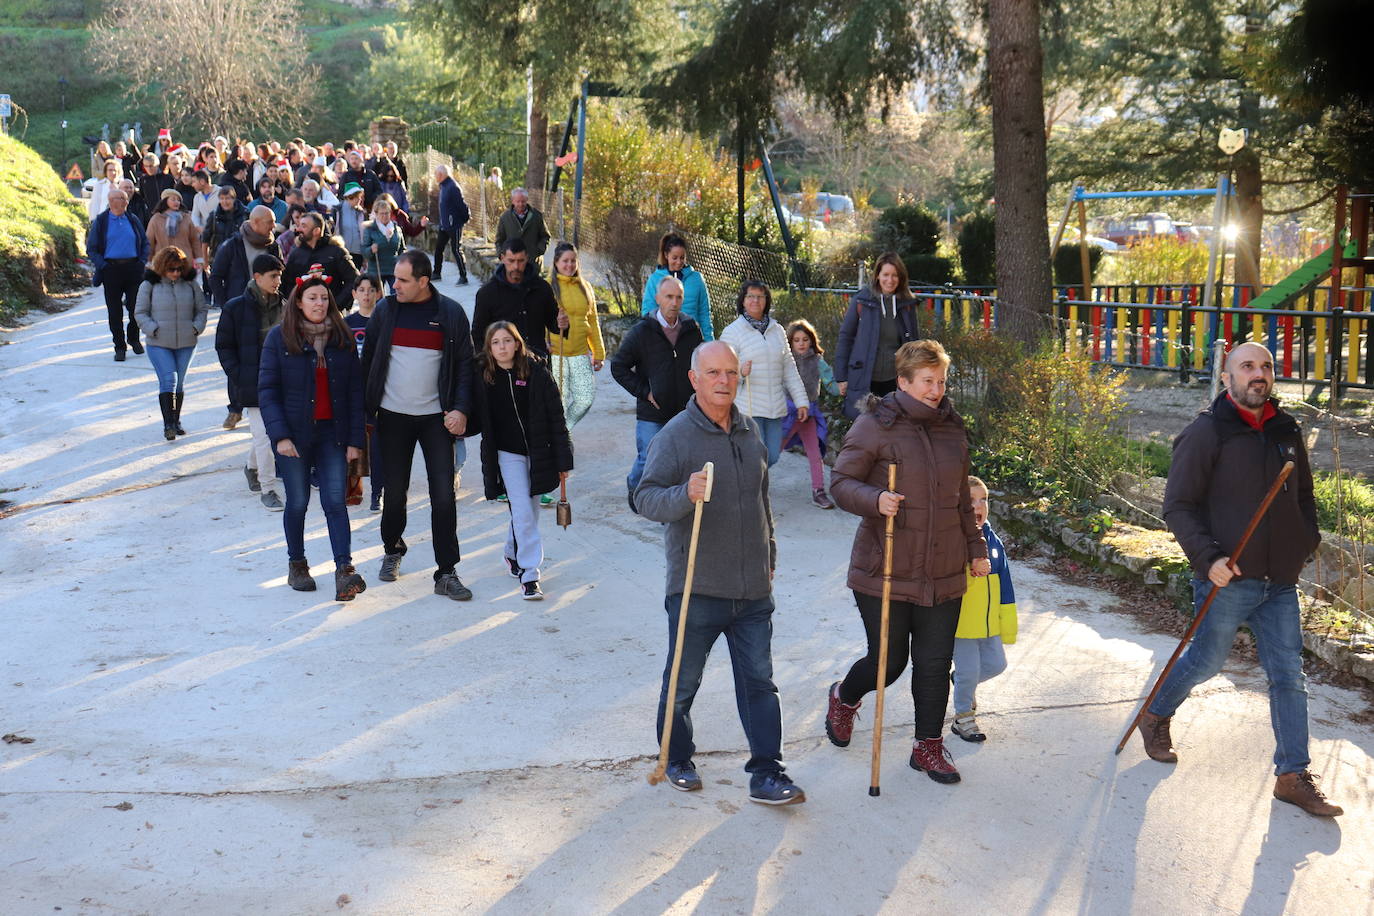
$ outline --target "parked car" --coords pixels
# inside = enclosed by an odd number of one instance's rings
[[[853,201],[849,196],[832,192],[817,192],[815,203],[815,217],[824,223],[828,223],[835,216],[851,215],[856,210]],[[790,208],[797,211],[802,210],[803,195],[799,193],[792,193],[785,196]]]
[[[1141,239],[1176,234],[1174,222],[1167,213],[1159,212],[1131,214],[1123,218],[1107,219],[1099,235],[1121,246],[1128,247]]]

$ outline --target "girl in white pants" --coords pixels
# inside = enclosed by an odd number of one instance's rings
[[[509,572],[521,581],[522,597],[529,601],[542,599],[539,568],[544,558],[538,525],[539,495],[557,488],[573,468],[573,454],[558,388],[544,363],[528,350],[516,326],[500,320],[487,327],[483,348],[477,359],[478,377],[474,386],[477,419],[482,433],[481,458],[485,495],[491,501],[506,495],[511,518],[504,555]]]

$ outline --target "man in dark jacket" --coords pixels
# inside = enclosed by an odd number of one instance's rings
[[[1270,397],[1274,381],[1272,354],[1258,343],[1244,343],[1230,353],[1223,378],[1228,388],[1176,438],[1163,507],[1164,518],[1192,565],[1195,604],[1199,609],[1214,587],[1217,594],[1191,642],[1142,717],[1139,727],[1147,754],[1160,762],[1177,762],[1170,734],[1171,717],[1192,689],[1221,671],[1240,625],[1248,626],[1256,641],[1259,658],[1268,680],[1271,715],[1276,740],[1274,796],[1319,816],[1339,816],[1343,810],[1326,799],[1309,770],[1307,690],[1302,665],[1302,632],[1296,581],[1320,540],[1311,472],[1299,424]],[[1296,465],[1236,564],[1230,560],[1253,514],[1287,460]]]
[[[233,188],[221,185],[218,191],[218,206],[206,220],[201,236],[208,258],[212,260],[222,243],[235,233],[248,218],[249,212],[246,206],[238,201]]]
[[[365,166],[362,154],[355,149],[347,152],[346,159],[349,167],[340,178],[339,187],[346,188],[349,183],[356,183],[361,186],[364,194],[363,207],[364,211],[370,213],[373,202],[382,192],[381,184],[375,172]]]
[[[444,164],[435,166],[434,175],[439,190],[437,236],[434,252],[434,280],[438,281],[441,277],[443,258],[446,246],[451,247],[452,255],[460,274],[459,285],[466,285],[468,281],[466,267],[460,244],[462,229],[471,216],[460,188]]]
[[[536,271],[540,269],[543,256],[550,238],[542,213],[529,205],[528,192],[523,188],[515,188],[511,193],[511,207],[500,216],[495,237],[495,244],[499,251],[508,240],[521,239],[529,255],[529,260]]]
[[[457,601],[473,597],[454,571],[460,559],[454,479],[454,437],[464,436],[473,407],[473,349],[467,316],[458,302],[439,294],[432,285],[428,255],[412,249],[398,256],[394,277],[395,293],[379,302],[367,327],[361,364],[365,381],[364,404],[367,415],[376,417],[376,435],[385,475],[381,533],[385,554],[378,578],[384,582],[396,581],[407,546],[402,538],[406,524],[406,501],[416,444],[424,456],[431,507],[431,530],[436,566],[434,591]]]
[[[125,361],[127,349],[131,347],[137,355],[145,351],[139,339],[139,326],[134,316],[137,294],[149,255],[149,244],[142,222],[128,211],[128,194],[118,187],[109,192],[108,209],[99,214],[92,223],[87,240],[87,252],[94,268],[91,286],[102,286],[108,314],[108,322],[113,341],[115,361]],[[123,321],[127,311],[127,331]]]
[[[152,153],[143,155],[142,163],[135,177],[136,184],[144,202],[149,207],[156,206],[156,202],[160,201],[162,192],[167,189],[172,188],[174,183],[171,175],[159,168],[158,156]]]
[[[274,252],[274,213],[269,207],[258,205],[251,210],[249,218],[240,226],[238,231],[223,242],[216,251],[211,269],[211,290],[215,304],[222,309],[228,301],[241,295],[251,278],[251,265],[258,255]]]
[[[636,511],[634,493],[640,481],[650,442],[666,423],[683,410],[693,391],[689,377],[691,354],[704,338],[697,323],[681,314],[684,292],[682,282],[668,275],[660,284],[656,294],[657,308],[630,329],[611,362],[611,374],[620,385],[636,397],[636,458],[627,479],[627,498],[632,511]]]
[[[237,404],[248,420],[252,441],[244,471],[250,492],[260,492],[263,505],[274,512],[284,510],[280,485],[275,475],[275,455],[258,407],[258,373],[263,343],[269,330],[280,322],[282,301],[280,290],[283,264],[275,255],[268,253],[257,256],[251,264],[252,276],[242,294],[230,300],[224,305],[215,336],[215,347],[227,379],[231,403]]]
[[[252,195],[248,182],[249,164],[241,159],[233,158],[226,165],[225,172],[221,180],[221,186],[230,188],[234,191],[238,201],[246,207],[251,203]]]
[[[319,264],[330,278],[329,287],[342,311],[347,311],[352,302],[352,289],[358,274],[353,261],[337,236],[325,236],[325,219],[317,212],[307,212],[298,216],[296,229],[298,240],[288,256],[282,280],[288,290],[293,289],[297,279],[309,271],[312,265]]]
[[[474,349],[483,350],[487,327],[495,321],[507,321],[518,327],[528,349],[547,359],[549,352],[546,335],[558,333],[569,325],[568,316],[560,311],[552,290],[547,281],[528,267],[523,243],[518,238],[509,241],[501,257],[501,264],[476,294],[472,325]]]

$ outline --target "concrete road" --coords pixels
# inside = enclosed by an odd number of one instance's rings
[[[378,516],[353,509],[354,554],[370,588],[350,605],[288,590],[281,521],[245,490],[246,429],[222,431],[224,380],[207,339],[193,367],[182,440],[164,443],[147,357],[112,363],[100,296],[89,294],[61,315],[36,314],[0,348],[0,496],[14,504],[0,522],[0,731],[34,740],[0,745],[0,911],[7,914],[644,913],[1374,913],[1374,730],[1350,720],[1369,711],[1358,694],[1312,685],[1312,765],[1347,816],[1323,821],[1271,799],[1271,732],[1262,677],[1241,663],[1205,686],[1177,717],[1178,767],[1149,762],[1134,741],[1119,758],[1111,751],[1172,642],[1109,610],[1116,598],[1014,560],[1023,630],[1006,673],[979,691],[986,745],[949,740],[965,781],[944,787],[909,769],[910,707],[905,678],[888,693],[881,798],[867,796],[872,701],[848,750],[829,745],[822,726],[825,690],[862,651],[862,631],[844,575],[855,519],[811,507],[804,459],[785,454],[774,476],[773,506],[780,530],[774,658],[785,718],[787,763],[809,802],[778,810],[747,801],[746,753],[723,644],[712,659],[694,715],[705,791],[687,795],[645,783],[656,752],[652,719],[666,644],[660,528],[626,511],[623,478],[632,457],[632,402],[603,371],[594,410],[575,432],[574,525],[563,532],[545,515],[547,601],[524,603],[500,561],[506,508],[482,501],[475,455],[460,491],[461,575],[477,597],[461,604],[432,595],[427,512],[422,490],[411,494],[410,550],[399,583],[379,583]],[[306,541],[318,575],[330,568],[323,517],[312,507]]]

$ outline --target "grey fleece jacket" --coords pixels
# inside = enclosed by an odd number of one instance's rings
[[[693,594],[740,600],[760,599],[771,595],[771,574],[776,562],[776,546],[768,492],[767,452],[753,420],[732,406],[730,433],[709,419],[691,396],[685,409],[668,422],[650,443],[643,475],[634,496],[637,510],[646,518],[666,523],[665,546],[667,561],[666,595],[682,594],[695,507],[687,495],[687,480],[708,461],[714,462],[714,484],[710,502],[704,505],[694,573]]]

